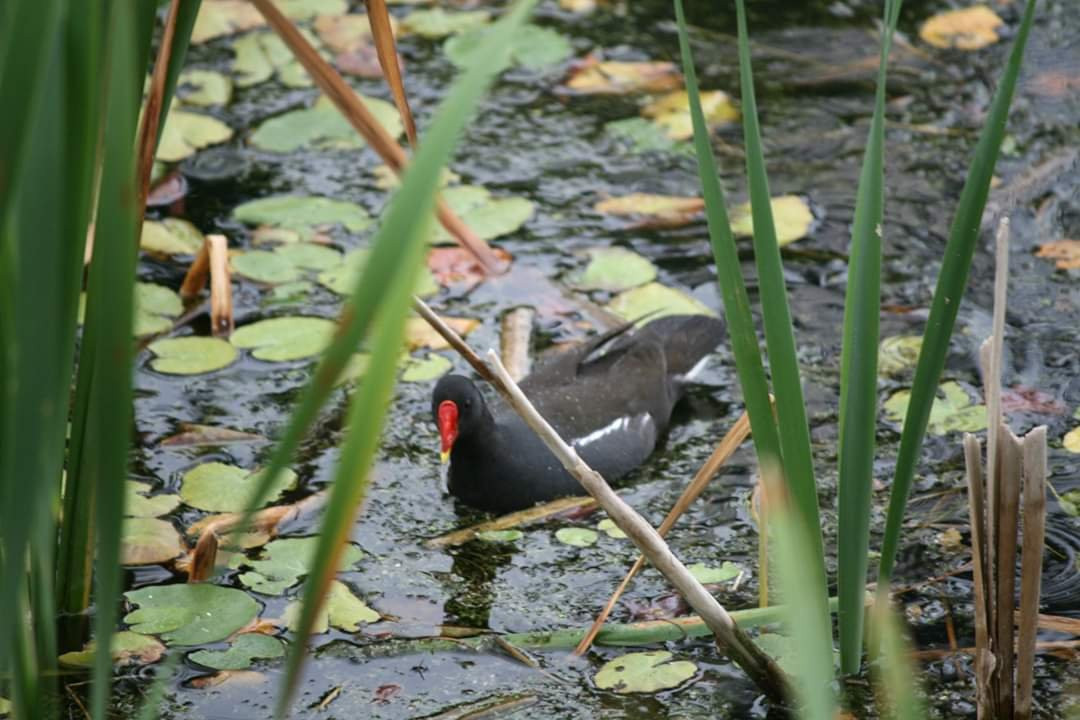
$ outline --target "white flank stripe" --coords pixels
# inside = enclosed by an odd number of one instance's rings
[[[612,434],[629,430],[632,424],[643,424],[650,421],[650,417],[647,412],[634,416],[623,416],[616,419],[610,423],[582,437],[574,439],[571,444],[577,448],[581,448],[598,441]]]

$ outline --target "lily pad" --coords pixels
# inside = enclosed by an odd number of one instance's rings
[[[922,336],[912,335],[906,336],[896,336],[885,338],[880,343],[878,355],[878,373],[883,376],[894,376],[902,374],[916,365],[922,344]]]
[[[354,52],[373,45],[373,39],[369,20],[366,14],[329,15],[324,14],[315,18],[313,27],[319,38],[326,47],[337,53],[345,53]],[[394,15],[389,16],[392,33],[396,36],[398,23]]]
[[[169,374],[188,375],[203,374],[226,367],[235,361],[238,354],[236,348],[228,342],[220,338],[189,336],[177,338],[165,338],[152,342],[147,348],[157,357],[151,360],[151,367],[158,372]]]
[[[234,566],[242,566],[252,568],[239,576],[240,581],[254,591],[269,595],[279,595],[299,581],[310,569],[318,541],[318,537],[303,537],[299,538],[280,538],[272,541],[263,548],[259,559],[251,560],[238,556],[234,561]],[[350,543],[345,546],[341,559],[339,570],[351,569],[364,555],[358,546]]]
[[[318,226],[340,225],[352,233],[358,233],[371,225],[371,218],[363,208],[354,203],[316,196],[304,196],[282,195],[251,200],[233,208],[233,218],[251,225],[270,225],[298,231],[307,231]]]
[[[627,534],[622,530],[610,518],[606,518],[598,522],[597,529],[603,532],[613,539],[627,539]]]
[[[403,382],[429,382],[441,377],[452,369],[452,362],[444,356],[436,354],[428,354],[424,359],[409,358],[401,377]]]
[[[279,81],[287,87],[296,88],[311,87],[313,82],[308,74],[289,48],[275,32],[257,32],[245,35],[234,42],[232,48],[235,56],[232,68],[236,84],[240,87],[250,87],[268,80],[276,74]],[[305,28],[300,28],[301,35],[315,48],[319,48],[319,41]]]
[[[594,682],[598,688],[612,690],[618,693],[652,693],[677,687],[696,675],[698,668],[692,661],[672,661],[673,654],[664,650],[644,652],[630,653],[614,659],[604,664],[594,677]]]
[[[572,285],[583,290],[603,290],[616,292],[628,289],[654,280],[657,275],[657,269],[648,259],[624,248],[613,246],[590,249],[586,251],[589,257],[589,261],[586,267],[572,278]]]
[[[429,9],[415,10],[405,17],[401,23],[401,32],[416,34],[426,38],[433,39],[443,38],[488,23],[490,19],[490,13],[485,10],[447,12],[439,7]]]
[[[609,122],[604,125],[605,132],[625,144],[632,153],[666,152],[688,154],[693,152],[690,142],[673,140],[662,128],[655,123],[640,117],[634,117]]]
[[[203,650],[197,651],[188,656],[189,660],[204,666],[220,670],[241,670],[249,668],[256,659],[272,659],[284,656],[285,650],[281,640],[261,633],[245,633],[238,636],[226,651]]]
[[[567,88],[575,93],[586,94],[609,94],[618,95],[643,92],[651,93],[668,92],[682,87],[682,77],[675,63],[663,61],[629,62],[592,60],[584,62],[572,72],[566,84]]]
[[[608,198],[596,203],[593,208],[597,213],[609,215],[628,216],[653,216],[661,218],[680,218],[700,215],[704,209],[704,202],[700,197],[673,196],[643,193],[632,193],[628,195]]]
[[[1080,490],[1075,489],[1064,492],[1057,496],[1058,502],[1064,512],[1071,517],[1080,517]]]
[[[190,583],[145,587],[125,593],[126,600],[140,607],[123,618],[135,633],[159,635],[167,645],[199,645],[223,640],[255,619],[259,609],[256,601],[244,591],[205,583]]]
[[[335,580],[331,583],[326,603],[314,625],[314,632],[318,634],[325,633],[332,626],[347,632],[356,632],[362,624],[377,622],[382,617],[362,601],[344,583]],[[298,600],[287,606],[283,619],[289,629],[295,631],[298,623],[300,604]]]
[[[950,380],[939,385],[939,391],[945,397],[936,397],[932,406],[927,431],[940,436],[953,431],[975,432],[986,428],[986,409],[985,405],[975,403],[958,383]],[[894,422],[902,423],[906,414],[911,394],[910,390],[900,390],[884,403],[884,410],[887,417]]]
[[[794,195],[785,195],[772,198],[770,202],[775,226],[778,244],[784,246],[807,235],[815,219],[804,198]],[[733,208],[730,212],[732,233],[739,236],[753,236],[753,224],[750,205],[748,201]]]
[[[258,321],[237,329],[231,336],[230,341],[235,347],[243,349],[252,349],[253,356],[258,359],[273,362],[282,362],[312,357],[322,352],[332,339],[337,327],[336,322],[323,318],[296,316],[287,316]]]
[[[210,462],[196,466],[183,475],[180,494],[185,503],[196,508],[212,512],[241,512],[247,509],[249,497],[259,481],[260,471],[253,472],[236,466],[218,462]],[[297,483],[297,474],[293,471],[286,468],[276,479],[267,498],[267,503],[276,500],[282,493],[295,487]]]
[[[497,543],[514,542],[524,537],[524,533],[520,530],[516,529],[509,529],[507,530],[489,530],[476,533],[475,538],[480,541]]]
[[[161,136],[156,157],[164,162],[175,162],[183,159],[206,147],[227,141],[233,136],[233,131],[229,126],[214,117],[177,109],[173,107],[168,114]]]
[[[549,28],[532,25],[525,25],[515,35],[510,50],[510,64],[532,69],[538,69],[563,62],[572,55],[573,49],[569,40],[564,36]],[[483,61],[487,60],[478,55],[478,51],[488,30],[486,26],[479,26],[448,38],[444,44],[444,51],[447,58],[457,66],[464,67],[478,60]]]
[[[667,136],[674,140],[688,140],[693,137],[693,128],[689,108],[688,93],[684,90],[676,90],[650,103],[643,108],[642,114],[661,127]],[[717,90],[700,92],[700,99],[706,122],[710,129],[737,122],[739,118],[739,113],[729,95],[725,92]]]
[[[423,318],[413,317],[406,320],[406,342],[410,351],[422,348],[437,350],[449,347],[445,339],[432,328]],[[479,321],[471,318],[449,317],[442,317],[443,321],[460,335],[464,337],[479,325]]]
[[[146,251],[169,255],[194,255],[200,250],[204,242],[204,236],[191,222],[176,218],[167,218],[160,222],[148,220],[144,221],[140,241],[140,248]]]
[[[142,517],[146,518],[163,516],[173,511],[180,503],[180,496],[173,494],[161,494],[149,496],[146,494],[151,492],[151,486],[146,483],[134,481],[127,481],[125,485],[125,515],[132,517]]]
[[[166,331],[172,327],[173,319],[180,315],[183,310],[183,304],[178,294],[169,288],[149,283],[136,282],[135,286],[134,317],[134,332],[137,338]]]
[[[739,566],[729,561],[724,561],[720,567],[710,567],[702,563],[697,563],[687,566],[687,570],[702,584],[712,584],[725,582],[734,579],[740,574],[741,570]]]
[[[123,522],[121,540],[121,563],[129,566],[160,564],[169,562],[183,553],[184,548],[180,535],[169,521],[153,517],[126,517]]]
[[[1063,446],[1065,450],[1074,453],[1080,453],[1080,427],[1077,427],[1066,433],[1063,439]]]
[[[233,254],[230,259],[231,268],[237,274],[257,282],[275,285],[295,281],[300,277],[300,271],[289,259],[278,253],[264,250],[251,250]]]
[[[159,661],[164,655],[165,645],[152,636],[126,630],[113,633],[111,637],[111,656],[115,666],[142,665],[152,664]],[[82,650],[64,653],[57,658],[62,665],[72,667],[89,668],[93,666],[97,643],[91,639]]]
[[[265,21],[260,12],[247,0],[204,0],[200,6],[198,15],[191,34],[191,43],[199,44],[214,38],[225,36],[263,25]]]
[[[232,93],[232,82],[230,78],[216,71],[201,69],[189,69],[180,74],[176,90],[176,96],[188,104],[202,106],[227,105],[231,99]]]
[[[284,153],[307,147],[322,150],[330,149],[335,150],[361,148],[365,146],[365,141],[341,114],[329,99],[323,96],[318,99],[312,107],[291,111],[269,119],[260,124],[248,140],[252,145],[263,150]],[[365,105],[391,136],[396,138],[402,134],[403,126],[395,106],[383,100],[360,96]]]
[[[610,310],[628,321],[637,321],[648,315],[648,321],[669,315],[688,314],[698,314],[715,316],[714,312],[698,300],[677,289],[671,288],[655,282],[650,283],[624,291],[611,300],[608,306]]]
[[[476,186],[455,186],[443,191],[442,198],[482,240],[490,240],[516,231],[530,219],[534,211],[534,204],[525,198],[515,197],[495,198],[484,188]],[[454,241],[449,233],[441,225],[436,228],[433,242],[446,243]]]
[[[282,245],[274,249],[274,253],[284,258],[297,267],[307,270],[323,271],[336,267],[343,262],[343,254],[337,250],[320,244],[299,242]]]
[[[1080,268],[1080,240],[1070,239],[1062,239],[1039,245],[1035,256],[1054,260],[1056,269],[1068,270]]]
[[[976,50],[997,42],[999,38],[997,31],[1004,26],[1004,21],[985,5],[976,5],[965,8],[943,12],[932,17],[923,24],[919,31],[919,35],[922,40],[935,47],[946,49]]]
[[[556,531],[555,536],[558,541],[564,544],[579,547],[587,547],[592,545],[598,540],[598,533],[594,530],[586,528],[572,527],[565,527]]]
[[[319,273],[317,279],[319,283],[336,294],[349,297],[353,292],[369,256],[369,249],[363,248],[349,251],[337,266]],[[420,271],[415,293],[422,297],[428,297],[438,292],[439,288],[430,271],[425,268]]]

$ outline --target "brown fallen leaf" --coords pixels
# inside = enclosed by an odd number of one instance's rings
[[[594,56],[588,56],[573,68],[565,86],[571,92],[583,94],[606,94],[655,93],[671,91],[682,87],[682,77],[675,63],[663,61],[633,62],[611,61],[601,61]]]
[[[230,428],[192,423],[180,423],[180,432],[161,440],[159,444],[165,447],[185,447],[209,445],[221,445],[231,443],[254,442],[266,441],[266,438],[260,435],[236,430]]]
[[[435,350],[449,347],[449,343],[422,318],[418,317],[408,318],[406,325],[406,343],[410,351],[422,348],[426,348]],[[443,316],[444,322],[460,335],[465,336],[479,325],[479,321],[475,319]]]
[[[472,254],[458,246],[432,248],[429,252],[427,260],[428,267],[435,279],[441,286],[450,287],[460,291],[467,291],[487,278],[488,274]],[[495,255],[509,264],[512,258],[508,252],[500,248],[494,248]]]
[[[171,205],[185,197],[188,191],[188,184],[184,176],[178,170],[169,173],[152,185],[149,191],[146,203],[148,207],[158,207]]]
[[[975,5],[967,8],[944,12],[932,17],[923,24],[919,32],[920,38],[932,46],[945,49],[976,50],[997,42],[999,38],[996,30],[1006,24],[986,5]]]
[[[693,197],[671,196],[642,193],[633,193],[629,195],[609,198],[595,204],[593,210],[601,214],[644,218],[636,226],[646,225],[650,227],[676,227],[687,224],[700,216],[704,208],[704,202],[701,198]]]
[[[229,35],[263,25],[265,22],[259,12],[246,0],[203,0],[191,34],[191,43],[196,44],[202,43],[214,38]]]
[[[247,670],[224,670],[211,675],[203,676],[192,679],[189,683],[190,687],[197,689],[205,689],[218,687],[226,684],[235,686],[246,687],[265,683],[268,679],[264,673]]]
[[[347,15],[320,15],[316,17],[313,26],[316,33],[325,46],[337,53],[346,53],[355,51],[363,47],[373,47],[372,34],[368,16],[364,14],[349,14]],[[390,25],[395,35],[397,35],[397,23],[395,18],[390,17]]]
[[[1036,255],[1040,257],[1054,259],[1057,269],[1073,269],[1080,268],[1080,240],[1063,239],[1040,245]]]
[[[651,119],[664,130],[666,135],[673,140],[687,140],[693,137],[693,129],[689,106],[689,98],[686,90],[676,90],[646,105],[642,110],[642,115]],[[735,106],[731,97],[723,90],[700,92],[700,100],[706,123],[711,128],[736,122],[739,118],[739,113]]]

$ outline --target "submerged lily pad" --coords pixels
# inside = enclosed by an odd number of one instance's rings
[[[1063,439],[1063,446],[1065,450],[1074,453],[1080,453],[1080,427],[1077,427],[1066,433]]]
[[[401,377],[402,382],[429,382],[441,377],[452,369],[452,362],[444,356],[436,354],[428,354],[424,359],[409,358]]]
[[[615,292],[624,290],[655,280],[658,271],[651,261],[627,249],[615,246],[588,249],[589,262],[584,269],[573,277],[572,284],[581,290],[603,290]]]
[[[205,583],[189,583],[145,587],[125,593],[126,600],[140,607],[123,618],[135,633],[159,635],[167,645],[199,645],[223,640],[255,619],[258,613],[258,603],[244,591]]]
[[[618,693],[652,693],[677,687],[696,675],[699,668],[691,661],[672,661],[672,653],[665,651],[644,652],[630,653],[614,659],[604,664],[594,677],[594,682],[598,688],[612,690]]]
[[[329,99],[323,96],[310,108],[294,110],[269,119],[262,123],[248,139],[252,145],[263,150],[284,153],[307,147],[318,149],[351,149],[364,147],[365,141],[341,114]],[[392,137],[399,137],[404,130],[396,107],[386,101],[361,96],[361,100]]]
[[[489,530],[477,532],[475,538],[480,541],[497,543],[508,542],[513,542],[519,540],[524,537],[524,533],[520,530],[516,529],[509,529],[507,530]]]
[[[144,221],[140,240],[140,248],[146,251],[169,255],[194,255],[200,250],[204,242],[204,236],[191,222],[177,218],[167,218],[159,222],[150,220]]]
[[[181,160],[193,154],[200,149],[229,140],[233,134],[232,128],[214,117],[172,108],[169,112],[161,135],[156,158],[166,162],[173,162]]]
[[[158,662],[164,654],[166,646],[154,637],[126,630],[113,633],[110,643],[111,656],[115,666],[144,665]],[[97,643],[91,639],[82,650],[63,653],[57,658],[63,666],[89,668],[93,666]]]
[[[260,633],[245,633],[238,636],[226,651],[203,650],[197,651],[188,656],[189,660],[204,666],[220,670],[241,670],[249,668],[256,659],[272,659],[284,656],[285,651],[283,643],[276,638]]]
[[[649,321],[669,315],[688,314],[698,314],[715,316],[714,312],[698,300],[677,289],[668,287],[655,282],[650,283],[624,291],[611,300],[608,306],[609,309],[628,321],[638,321],[647,315]]]
[[[325,633],[330,626],[349,632],[356,632],[362,624],[377,622],[382,617],[360,599],[342,582],[336,580],[331,583],[326,603],[314,625],[314,632],[318,634]],[[299,601],[288,604],[283,619],[288,629],[296,631],[299,618]]]
[[[720,567],[710,567],[702,563],[697,563],[687,566],[687,570],[702,584],[711,584],[724,582],[734,579],[740,574],[741,570],[739,566],[729,561],[724,561]]]
[[[233,345],[242,349],[252,349],[253,356],[258,359],[273,362],[289,361],[311,357],[319,354],[327,347],[332,339],[337,326],[335,322],[324,318],[297,316],[286,316],[258,321],[237,329],[230,338]]]
[[[807,235],[815,219],[804,198],[794,195],[785,195],[771,198],[771,205],[778,244],[784,246]],[[732,208],[730,214],[732,233],[741,236],[753,236],[753,224],[750,203],[747,202]]]
[[[482,240],[490,240],[516,231],[533,216],[534,204],[525,198],[517,197],[494,198],[484,187],[466,185],[446,188],[441,195],[447,204]],[[434,242],[439,243],[453,242],[453,238],[440,224],[435,231]]]
[[[167,563],[183,553],[184,548],[180,535],[170,522],[154,517],[126,517],[123,522],[121,538],[121,564],[135,566]]]
[[[172,327],[173,319],[180,315],[183,310],[183,304],[178,294],[169,288],[149,283],[137,282],[135,286],[134,317],[134,332],[137,338],[166,331]]]
[[[369,214],[357,204],[318,196],[305,196],[284,195],[261,198],[246,202],[233,209],[233,217],[242,222],[253,225],[271,225],[292,230],[307,231],[315,227],[327,225],[340,225],[350,232],[357,233],[367,228],[372,223]]]
[[[690,142],[673,140],[660,126],[643,118],[634,117],[609,122],[604,125],[605,132],[626,144],[633,153],[666,152],[690,154],[694,151]]]
[[[180,496],[173,494],[162,494],[147,496],[152,490],[150,484],[130,480],[125,483],[125,515],[132,517],[160,517],[173,511],[180,503]]]
[[[574,70],[566,83],[566,87],[571,91],[582,94],[613,94],[617,95],[643,92],[654,93],[671,91],[682,87],[682,77],[675,63],[664,61],[629,62],[618,61],[584,62]]]
[[[437,332],[423,318],[413,317],[406,320],[406,344],[411,351],[421,348],[427,348],[435,350],[446,348],[450,346],[443,337]],[[445,323],[461,336],[465,336],[479,325],[479,321],[471,318],[449,317],[442,317]]]
[[[986,428],[986,409],[985,405],[975,403],[964,389],[955,381],[946,381],[939,386],[939,390],[945,397],[936,397],[931,409],[928,425],[928,431],[934,434],[941,435],[954,431],[975,432]],[[900,390],[884,403],[884,410],[887,417],[894,422],[902,423],[906,414],[911,394],[911,390]]]
[[[878,373],[883,376],[898,376],[916,365],[922,344],[922,337],[915,335],[906,336],[896,336],[884,338],[880,343],[878,355]]]
[[[316,280],[326,288],[339,295],[350,296],[353,292],[366,264],[370,251],[365,248],[349,251],[337,266],[319,273]],[[420,270],[415,293],[421,297],[428,297],[438,292],[439,288],[430,271],[426,267]]]
[[[453,34],[460,33],[475,27],[486,24],[490,19],[490,13],[485,10],[447,12],[440,7],[430,9],[414,10],[401,21],[401,32],[416,34],[426,38],[433,39],[443,38]]]
[[[627,534],[622,530],[610,518],[606,518],[598,522],[597,529],[605,533],[610,537],[614,539],[627,539]]]
[[[252,472],[243,468],[219,462],[210,462],[196,466],[183,475],[180,494],[185,503],[196,508],[212,512],[241,512],[247,509],[249,499],[261,476],[261,471]],[[266,502],[272,502],[286,491],[296,487],[298,477],[294,471],[287,469],[280,473],[272,486]]]
[[[558,541],[564,544],[579,547],[587,547],[592,545],[598,540],[598,533],[594,530],[586,528],[572,527],[565,527],[556,531],[555,536]]]
[[[564,36],[549,28],[532,25],[524,25],[515,35],[510,48],[510,63],[531,69],[537,69],[563,62],[572,55],[573,49],[569,40]],[[483,61],[488,60],[479,56],[478,51],[489,28],[480,26],[448,38],[444,45],[444,51],[447,58],[457,66],[464,67],[478,60]]]
[[[650,103],[643,108],[642,114],[661,127],[667,136],[674,140],[688,140],[693,137],[693,128],[689,108],[688,93],[684,90],[676,90]],[[717,90],[700,92],[700,101],[707,125],[712,128],[736,122],[739,118],[739,113],[727,92]]]
[[[216,71],[201,69],[189,69],[180,74],[176,90],[177,97],[189,104],[203,106],[226,105],[230,101],[232,93],[232,82],[230,78]]]
[[[943,12],[932,17],[923,24],[919,31],[920,38],[932,46],[945,49],[976,50],[999,41],[997,30],[1005,25],[1004,21],[986,5],[974,5],[970,7]]]
[[[221,369],[234,362],[238,354],[236,348],[228,342],[220,338],[190,336],[177,338],[165,338],[152,343],[147,347],[156,357],[150,361],[151,367],[158,372],[169,374],[190,375],[201,374]]]
[[[259,559],[251,560],[239,557],[234,561],[234,565],[252,568],[239,576],[240,581],[252,590],[269,595],[279,595],[299,581],[301,577],[309,572],[318,542],[318,537],[280,538],[272,541],[265,546],[260,554]],[[339,570],[350,570],[361,558],[363,554],[359,547],[351,543],[346,545],[342,554]]]
[[[260,250],[251,250],[233,254],[230,260],[231,269],[237,274],[255,281],[273,285],[296,281],[300,276],[300,270],[285,257],[275,252]]]

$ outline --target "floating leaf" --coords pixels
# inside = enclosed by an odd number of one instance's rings
[[[223,640],[255,619],[258,614],[258,605],[252,597],[242,590],[203,583],[189,583],[145,587],[125,593],[126,600],[140,607],[123,618],[134,632],[159,635],[168,645],[199,645]]]
[[[409,357],[401,377],[402,382],[429,382],[439,378],[451,370],[452,362],[444,356],[436,354],[429,354],[423,359]]]
[[[229,443],[263,441],[267,439],[261,435],[239,431],[225,427],[191,423],[179,423],[180,432],[164,439],[159,444],[164,447],[174,447],[217,446]]]
[[[684,90],[676,90],[650,103],[643,108],[642,114],[661,127],[669,138],[676,140],[687,140],[693,137],[693,130],[689,107],[688,93]],[[729,95],[725,92],[717,90],[700,92],[700,100],[707,125],[712,128],[737,122],[739,118],[739,113]]]
[[[284,153],[307,147],[318,149],[346,149],[361,148],[365,146],[364,140],[341,114],[327,97],[321,96],[312,107],[291,111],[264,121],[249,138],[249,142],[255,147],[265,150]],[[361,100],[392,137],[399,137],[404,129],[396,107],[386,101],[361,96]]]
[[[146,565],[167,563],[182,554],[185,550],[179,534],[170,522],[154,517],[129,517],[124,519],[121,536],[121,563],[125,565]]]
[[[177,97],[189,104],[203,106],[227,105],[231,99],[232,91],[232,80],[219,72],[202,69],[189,69],[180,74],[176,90]]]
[[[896,336],[885,338],[880,343],[878,355],[878,366],[879,374],[885,376],[896,376],[914,367],[917,362],[922,344],[922,336],[910,335],[908,336]]]
[[[112,659],[115,666],[144,665],[156,663],[164,656],[165,646],[156,637],[125,630],[112,633],[110,645]],[[58,657],[60,662],[64,666],[87,668],[92,667],[96,650],[96,642],[92,639],[84,646],[83,650],[64,653]],[[2,702],[0,704],[0,714],[3,714]]]
[[[1080,268],[1080,240],[1064,239],[1040,245],[1036,256],[1055,260],[1055,267],[1059,269],[1075,269]]]
[[[1071,517],[1080,517],[1080,490],[1074,489],[1060,494],[1057,497],[1059,504],[1064,512]]]
[[[691,661],[672,661],[672,653],[665,651],[644,652],[630,653],[614,659],[604,664],[594,677],[594,682],[598,688],[612,690],[618,693],[652,693],[677,687],[693,677],[699,668]]]
[[[996,30],[1005,24],[991,9],[984,5],[975,5],[967,8],[943,12],[934,16],[924,23],[920,29],[919,34],[922,40],[933,46],[946,49],[975,50],[997,42],[999,38]]]
[[[632,193],[628,195],[608,198],[596,203],[593,208],[595,212],[608,215],[629,216],[651,216],[679,218],[689,216],[699,216],[704,208],[703,200],[697,197],[673,196],[643,193]]]
[[[573,276],[571,283],[576,287],[583,290],[603,290],[616,292],[628,289],[654,280],[657,275],[656,267],[647,259],[625,248],[613,246],[588,249],[589,261],[585,269]]]
[[[300,242],[283,245],[275,248],[274,252],[296,266],[303,269],[321,271],[333,268],[343,263],[343,254],[339,251],[324,245]]]
[[[443,193],[443,199],[482,240],[491,240],[518,230],[533,214],[534,206],[531,201],[519,197],[493,198],[485,188],[474,186],[458,186],[446,189]],[[434,234],[434,242],[452,242],[454,238],[440,225]]]
[[[169,374],[189,375],[202,374],[226,367],[235,361],[238,354],[236,348],[228,342],[220,338],[188,336],[177,338],[164,338],[151,343],[147,348],[158,357],[151,360],[151,367],[158,372]]]
[[[312,633],[317,634],[325,633],[331,625],[347,632],[356,632],[361,624],[375,622],[381,619],[381,616],[353,594],[351,590],[343,583],[335,580],[331,583],[326,604],[321,610],[313,626]],[[299,615],[300,604],[297,600],[288,605],[283,616],[283,621],[289,629],[295,631]]]
[[[572,72],[566,84],[567,88],[577,93],[586,94],[626,94],[642,92],[655,93],[671,91],[682,87],[682,76],[674,63],[663,61],[640,62],[598,61],[590,57]]]
[[[606,518],[598,522],[597,529],[605,533],[610,537],[616,539],[623,539],[627,538],[626,532],[622,531],[610,518]]]
[[[506,530],[489,530],[477,532],[475,538],[480,541],[497,543],[514,542],[524,537],[523,531],[516,529],[510,529]]]
[[[173,511],[180,503],[180,496],[173,494],[162,494],[147,496],[152,490],[150,484],[128,480],[125,484],[125,515],[133,517],[160,517]]]
[[[269,595],[279,595],[299,581],[310,569],[318,541],[318,537],[303,537],[299,538],[279,538],[267,544],[263,549],[258,559],[250,560],[238,555],[232,565],[252,568],[239,576],[239,580],[245,585],[255,591]],[[358,546],[350,543],[344,546],[338,570],[350,570],[364,555]]]
[[[235,56],[232,68],[236,84],[240,87],[250,87],[270,79],[276,73],[280,82],[287,87],[296,88],[305,88],[313,85],[313,81],[296,58],[291,50],[275,32],[258,32],[245,35],[234,42],[232,48]],[[317,39],[305,28],[299,28],[300,32],[304,39],[315,48],[320,47]]]
[[[282,642],[276,638],[260,633],[245,633],[238,636],[226,651],[199,650],[189,655],[188,659],[203,666],[221,670],[243,670],[251,666],[256,659],[271,659],[284,656],[285,651]]]
[[[348,11],[348,0],[276,0],[276,3],[284,14],[291,19],[298,21],[305,21],[310,20],[318,15],[341,15]]]
[[[236,466],[218,462],[210,462],[196,466],[183,475],[180,494],[185,503],[196,508],[212,512],[244,512],[247,508],[248,500],[260,477],[260,471],[253,472]],[[273,502],[283,493],[296,487],[298,475],[290,469],[279,474],[272,486],[266,502]]]
[[[702,584],[712,584],[725,582],[734,579],[740,574],[741,570],[739,566],[729,561],[724,561],[720,567],[710,567],[702,563],[697,563],[687,566],[687,570]]]
[[[770,203],[774,220],[778,244],[784,246],[807,235],[814,221],[814,217],[807,203],[802,197],[794,195],[785,195],[771,198]],[[741,236],[753,236],[753,224],[750,203],[746,202],[731,209],[731,227],[733,234]]]
[[[427,259],[427,266],[435,281],[440,285],[454,288],[464,291],[470,289],[484,280],[489,275],[472,253],[459,246],[435,247],[430,250]],[[512,256],[501,248],[493,248],[495,256],[507,263],[512,260]]]
[[[656,124],[640,117],[634,117],[621,120],[612,121],[605,124],[605,132],[627,144],[632,153],[667,152],[692,154],[692,146],[689,142],[672,140],[666,132]]]
[[[140,241],[140,248],[146,251],[169,255],[194,255],[200,250],[204,242],[204,236],[191,222],[176,218],[167,218],[160,222],[148,220],[144,221]]]
[[[608,305],[609,309],[628,321],[638,321],[647,315],[649,321],[669,315],[688,314],[698,314],[715,316],[714,312],[698,300],[679,290],[661,285],[656,281],[625,291],[616,296]]]
[[[1068,432],[1063,438],[1063,447],[1068,451],[1074,453],[1080,453],[1080,427],[1077,427]]]
[[[242,349],[252,349],[253,356],[258,359],[273,362],[282,362],[312,357],[322,352],[330,342],[338,325],[333,321],[324,318],[297,316],[287,316],[258,321],[237,329],[229,340],[235,346]]]
[[[183,310],[183,305],[179,295],[169,288],[148,283],[136,282],[135,287],[135,302],[134,331],[137,338],[166,331],[172,327],[173,319],[180,315]]]
[[[191,34],[191,43],[199,44],[214,38],[228,35],[263,25],[265,21],[260,12],[247,0],[204,0],[200,6],[198,15]]]
[[[985,405],[975,403],[958,383],[950,380],[939,385],[939,391],[945,396],[935,398],[931,411],[927,431],[940,436],[953,431],[975,432],[986,428],[986,409]],[[900,390],[884,403],[884,410],[887,417],[894,422],[902,423],[906,413],[911,394],[910,390]]]
[[[347,296],[351,295],[362,272],[369,255],[369,250],[365,248],[353,250],[346,254],[338,266],[322,272],[316,277],[319,283],[330,290],[340,295]],[[430,272],[422,271],[419,276],[415,291],[418,296],[425,297],[435,294],[439,288]]]
[[[431,9],[415,10],[405,17],[401,23],[402,32],[416,34],[426,38],[433,39],[443,38],[453,34],[460,33],[486,23],[490,20],[490,13],[484,10],[464,11],[448,13],[438,6]]]
[[[563,62],[572,55],[573,49],[569,39],[552,29],[533,25],[523,25],[515,35],[510,51],[510,63],[531,69],[537,69]],[[488,27],[480,26],[448,38],[444,44],[444,53],[449,60],[459,67],[464,67],[477,60],[485,62],[486,58],[477,57],[477,51],[481,46]]]
[[[445,339],[432,328],[423,318],[413,317],[406,320],[406,342],[410,351],[422,348],[437,350],[449,347]],[[457,333],[464,337],[479,325],[479,321],[471,318],[449,317],[445,316],[441,319]]]
[[[339,53],[349,53],[374,44],[369,20],[366,14],[329,15],[324,14],[315,18],[313,25],[314,30],[324,45],[333,51]],[[393,15],[388,15],[392,33],[398,35],[397,20]]]
[[[594,530],[586,528],[570,527],[565,527],[556,531],[555,536],[558,541],[565,544],[577,547],[585,547],[593,545],[598,540],[598,533]]]
[[[233,209],[233,217],[242,222],[253,225],[270,225],[298,231],[308,231],[318,226],[340,225],[352,233],[357,233],[369,227],[372,219],[363,208],[354,203],[316,196],[303,196],[283,195],[262,198],[246,202]]]
[[[240,670],[238,671],[219,671],[213,674],[193,678],[186,683],[189,687],[196,689],[223,688],[227,687],[231,689],[246,689],[267,683],[267,678],[264,673],[248,670]]]
[[[230,259],[231,268],[237,274],[252,280],[268,284],[278,284],[295,281],[300,275],[300,270],[286,258],[275,252],[260,250],[250,250],[233,254]]]
[[[214,117],[176,109],[174,107],[168,114],[160,139],[156,157],[164,162],[173,162],[181,160],[193,154],[200,149],[229,140],[233,134],[232,128]]]

